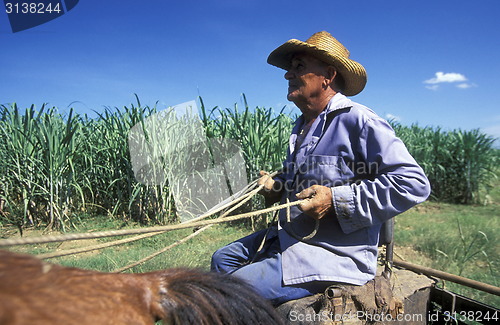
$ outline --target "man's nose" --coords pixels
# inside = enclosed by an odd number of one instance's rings
[[[288,71],[284,74],[284,78],[287,80],[289,80],[293,78],[294,76],[294,75],[291,71]]]

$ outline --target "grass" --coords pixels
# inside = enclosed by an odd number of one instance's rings
[[[500,183],[497,178],[494,188],[489,194],[491,202],[485,205],[464,205],[430,202],[426,202],[404,213],[396,218],[395,239],[395,252],[410,262],[440,270],[500,287],[500,212]],[[486,303],[495,306],[500,306],[500,297],[489,294],[450,282],[444,284],[449,290]]]
[[[209,270],[211,256],[215,250],[251,232],[244,227],[225,225],[215,225],[187,242],[175,247],[159,256],[141,265],[132,268],[127,272],[142,272],[175,267],[188,267]],[[191,234],[194,230],[188,229],[183,229],[155,236],[135,242],[90,252],[50,259],[48,261],[68,266],[110,272],[135,262]],[[22,246],[12,248],[12,250],[24,253],[37,254],[65,250],[77,247],[84,247],[119,239],[123,237],[110,238]],[[102,216],[83,219],[86,220],[79,224],[79,228],[65,233],[125,229],[142,227],[137,222],[129,222],[125,223],[117,218],[112,219]],[[1,227],[0,234],[2,238],[19,236],[16,230],[12,227]],[[35,229],[28,229],[23,236],[37,236],[48,234]]]

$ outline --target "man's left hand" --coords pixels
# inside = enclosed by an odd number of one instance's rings
[[[332,200],[332,196],[331,189],[327,187],[320,185],[314,185],[310,187],[305,189],[295,196],[299,199],[306,199],[304,202],[298,205],[298,208],[306,214],[311,217],[318,220],[324,217],[331,210],[333,205]]]

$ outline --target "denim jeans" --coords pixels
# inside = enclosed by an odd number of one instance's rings
[[[283,284],[282,277],[281,251],[277,234],[271,231],[262,250],[256,253],[265,235],[267,230],[262,230],[234,242],[216,251],[212,257],[211,270],[217,272],[229,274],[241,278],[250,285],[262,296],[271,301],[272,304],[276,306],[290,300],[298,299],[307,296],[324,291],[324,290],[330,283],[319,283],[315,282],[292,286]]]

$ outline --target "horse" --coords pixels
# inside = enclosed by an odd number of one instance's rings
[[[241,324],[281,324],[285,323],[270,304],[243,281],[233,276],[187,268],[175,268],[143,273],[108,273],[63,266],[45,262],[31,255],[15,253],[7,250],[0,250],[0,325],[35,324],[39,325],[66,324],[96,325],[105,324],[154,324],[161,319],[166,324],[200,324],[204,325]]]

